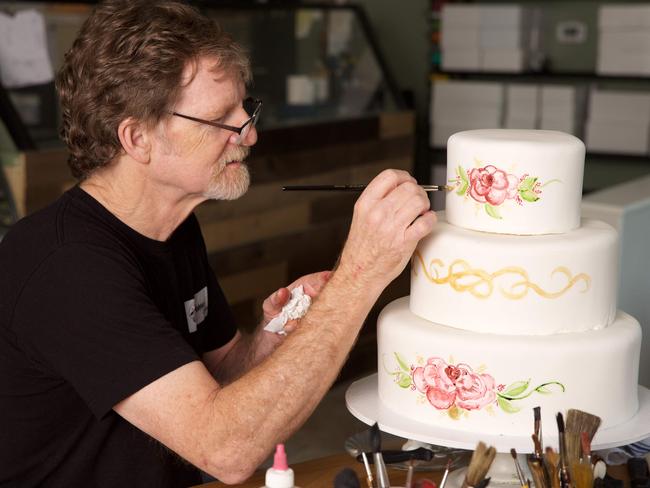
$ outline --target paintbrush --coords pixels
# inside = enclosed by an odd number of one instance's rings
[[[489,477],[485,478],[475,487],[478,488],[485,488],[489,485],[491,478]]]
[[[544,467],[542,459],[537,458],[533,455],[527,456],[527,463],[533,477],[533,481],[536,488],[550,488],[546,478],[546,471]]]
[[[574,482],[575,488],[593,488],[593,475],[590,456],[591,451],[589,437],[586,432],[581,432],[582,450],[582,455],[580,458],[579,462],[572,464],[571,469],[572,478]]]
[[[512,457],[514,461],[516,472],[519,479],[520,484],[522,487],[526,485],[526,480],[522,469],[517,457],[517,453],[515,449],[513,447],[510,451]]]
[[[569,473],[566,446],[564,417],[560,411],[556,417],[558,429],[560,453],[560,482],[561,488],[571,488],[571,479]]]
[[[543,446],[542,430],[541,423],[541,407],[538,406],[533,408],[534,414],[534,433],[539,441],[539,446]],[[539,457],[541,458],[542,454],[540,449]]]
[[[369,465],[366,453],[362,452],[361,454],[363,461],[366,473],[366,479],[368,487],[369,488],[373,488],[373,477],[372,472]]]
[[[533,476],[533,480],[537,488],[550,488],[550,478],[540,442],[536,434],[532,434],[531,437],[534,444],[534,452],[527,459],[528,466]]]
[[[559,453],[555,452],[551,446],[547,446],[545,450],[545,457],[546,465],[549,476],[550,484],[551,488],[560,488],[560,478],[559,474],[560,458]]]
[[[451,458],[448,458],[448,462],[447,460],[446,466],[439,488],[445,488],[445,487],[450,470],[450,469],[452,462]]]
[[[345,440],[345,448],[351,455],[356,456],[358,461],[363,462],[366,474],[366,481],[368,485],[368,488],[373,488],[373,476],[369,461],[370,454],[371,448],[370,438],[371,434],[371,429],[368,429],[361,432],[357,433]]]
[[[545,459],[549,476],[551,488],[560,488],[560,481],[559,472],[560,458],[559,454],[554,451],[551,446],[547,446],[545,450]]]
[[[367,185],[363,184],[342,185],[326,184],[322,184],[320,185],[287,185],[282,187],[282,191],[343,191],[360,192],[365,189]],[[425,192],[442,191],[451,191],[453,187],[446,185],[419,185]]]
[[[569,467],[579,462],[581,455],[581,433],[586,431],[590,444],[601,422],[600,417],[577,409],[568,409],[565,426],[566,452],[566,460]]]
[[[493,447],[487,447],[483,442],[479,442],[476,449],[473,453],[470,462],[465,478],[462,485],[462,488],[467,488],[469,487],[476,488],[485,477],[496,455],[496,449]]]
[[[377,483],[379,488],[389,488],[390,486],[386,469],[381,451],[381,434],[377,423],[375,423],[370,430],[370,442],[372,447]]]

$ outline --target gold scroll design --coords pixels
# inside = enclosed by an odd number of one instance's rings
[[[589,290],[591,283],[591,277],[585,273],[581,273],[574,276],[567,267],[561,266],[554,269],[551,274],[551,277],[559,273],[565,276],[567,281],[564,287],[556,291],[547,291],[531,281],[525,269],[515,266],[506,267],[493,273],[471,267],[468,262],[460,259],[453,261],[447,268],[447,276],[440,276],[438,268],[442,269],[446,267],[442,260],[438,259],[431,260],[429,270],[425,264],[422,256],[417,250],[413,255],[420,263],[427,279],[431,282],[437,284],[449,284],[456,292],[468,292],[480,299],[486,299],[491,296],[495,288],[495,282],[501,277],[508,276],[515,277],[519,276],[522,280],[511,283],[507,289],[502,287],[498,288],[502,295],[509,299],[516,300],[524,298],[530,290],[547,299],[553,299],[559,297],[580,282],[584,283],[583,293]],[[417,274],[415,264],[412,271]]]

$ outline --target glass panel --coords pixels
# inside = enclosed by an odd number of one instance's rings
[[[316,8],[282,9],[270,7],[263,9],[235,10],[231,9],[208,9],[206,13],[217,20],[221,26],[248,49],[251,57],[254,79],[250,92],[265,102],[259,125],[263,128],[364,116],[397,109],[397,104],[389,90],[380,66],[355,11],[349,8]]]
[[[238,8],[213,6],[203,9],[206,14],[216,19],[227,32],[248,49],[252,60],[253,83],[249,90],[252,95],[263,100],[264,106],[258,127],[263,129],[369,116],[379,112],[397,110],[398,103],[390,90],[384,73],[356,9],[344,6],[320,7],[301,7],[244,4]],[[53,83],[7,91],[38,149],[59,145],[58,130],[60,116]],[[55,71],[60,67],[65,52],[69,49],[81,24],[90,11],[90,4],[72,5],[55,2],[39,3],[0,2],[0,9],[13,12],[27,8],[35,8],[44,14],[51,60]]]

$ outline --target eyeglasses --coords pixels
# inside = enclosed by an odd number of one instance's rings
[[[171,112],[172,115],[184,118],[193,121],[228,130],[238,134],[237,140],[234,142],[239,145],[245,139],[251,128],[255,126],[258,120],[262,105],[262,101],[259,99],[254,99],[250,97],[243,100],[243,109],[251,116],[241,127],[237,127],[212,121],[210,121],[175,112]]]

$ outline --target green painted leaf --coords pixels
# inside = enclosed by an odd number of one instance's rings
[[[502,219],[497,208],[487,203],[486,202],[485,207],[486,213],[491,217],[497,219]]]
[[[529,386],[530,380],[525,381],[518,381],[511,384],[502,392],[503,395],[508,396],[517,396],[521,394],[527,390]]]
[[[527,177],[519,184],[518,189],[520,191],[525,191],[532,190],[534,187],[538,179],[538,177]]]
[[[509,401],[501,397],[497,397],[497,402],[499,406],[504,412],[509,413],[516,413],[520,411],[521,410],[520,408],[515,406]]]
[[[401,372],[397,383],[400,387],[404,388],[408,388],[410,387],[412,383],[410,375],[405,374]]]
[[[549,388],[552,385],[558,387],[559,392],[565,392],[566,390],[565,386],[561,383],[554,381],[546,383],[545,383],[535,388],[535,391],[542,394],[551,394],[555,392]]]
[[[406,373],[410,373],[410,369],[404,360],[400,357],[398,353],[394,353],[395,356],[398,363],[402,370],[406,372]]]
[[[459,165],[457,169],[457,172],[459,177],[463,183],[469,184],[469,183],[465,170]]]
[[[459,189],[456,191],[457,195],[462,196],[466,193],[469,187],[469,182],[466,174],[462,166],[458,166],[457,171],[458,176],[460,180],[460,182]]]
[[[530,202],[534,202],[538,200],[539,200],[539,198],[538,194],[531,190],[520,190],[519,193],[520,197],[524,200]]]

